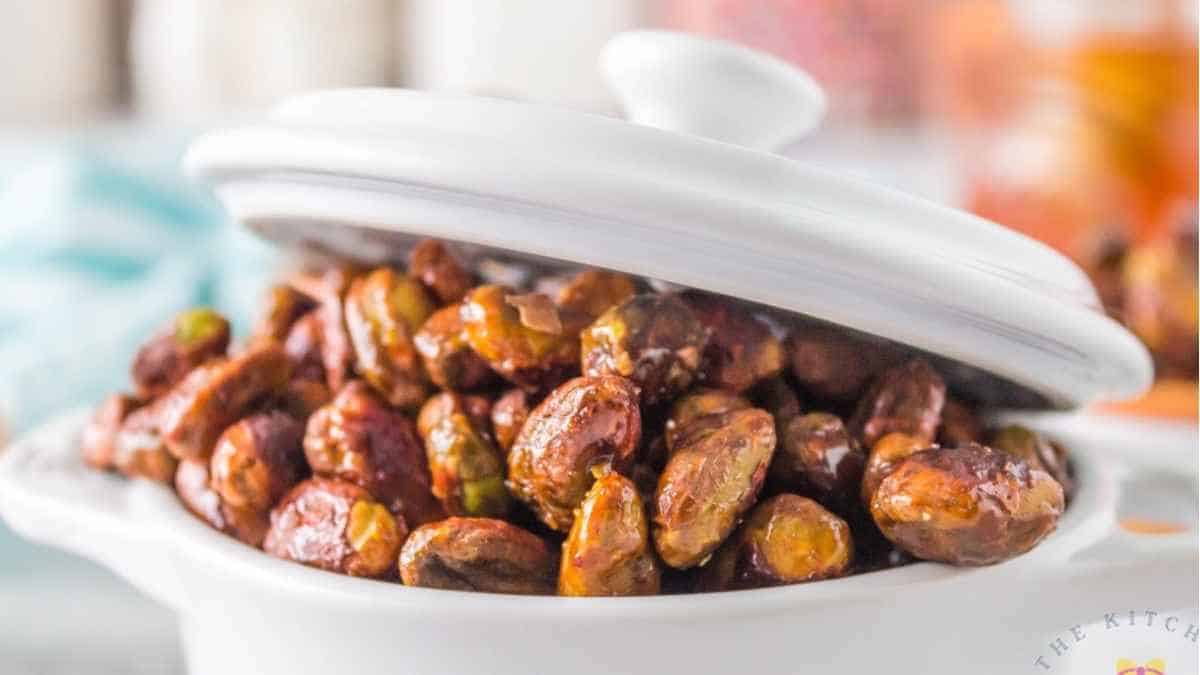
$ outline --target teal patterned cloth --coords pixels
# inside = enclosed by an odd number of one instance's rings
[[[128,360],[145,336],[181,308],[197,304],[214,305],[242,327],[273,267],[275,255],[267,245],[226,223],[219,207],[203,188],[189,183],[177,170],[184,139],[130,147],[110,141],[76,141],[53,147],[7,170],[0,180],[0,424],[14,434],[64,408],[96,401],[106,392],[126,386]]]

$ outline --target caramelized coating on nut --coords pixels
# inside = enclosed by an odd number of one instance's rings
[[[322,569],[360,577],[382,578],[394,575],[397,555],[408,531],[405,520],[374,499],[368,491],[351,483],[335,479],[313,478],[296,485],[270,513],[270,527],[262,548],[271,555]]]
[[[441,502],[448,514],[458,516],[504,517],[509,510],[509,495],[505,487],[503,458],[487,437],[479,432],[466,414],[456,413],[444,417],[430,428],[424,440],[432,479],[432,492]]]
[[[225,502],[211,486],[209,467],[204,461],[185,460],[179,463],[174,478],[175,489],[180,500],[189,511],[213,528],[230,535],[251,546],[258,547],[262,544],[269,526],[269,509],[259,509],[233,506]]]
[[[465,590],[512,594],[539,595],[554,594],[556,557],[544,541],[527,531],[503,521],[494,519],[453,517],[417,528],[404,544],[399,557],[399,571],[405,585],[454,590]]]
[[[831,414],[818,412],[793,417],[785,427],[769,471],[772,483],[782,489],[809,495],[826,504],[834,504],[853,499],[862,479],[866,454],[846,429],[840,418]]]
[[[493,433],[498,446],[506,453],[510,450],[518,434],[529,416],[532,404],[531,397],[526,391],[518,388],[508,390],[493,403],[491,411],[491,420]]]
[[[984,434],[982,423],[974,412],[959,400],[947,396],[942,412],[941,426],[938,433],[938,443],[948,446],[962,445],[969,443],[982,443]]]
[[[649,528],[643,503],[635,484],[630,480],[614,472],[609,471],[597,478],[579,508],[569,534],[564,544],[558,580],[558,594],[566,596],[611,596],[656,595],[660,587],[660,571],[649,541]]]
[[[132,412],[141,407],[142,403],[138,398],[122,393],[113,393],[108,396],[96,409],[82,433],[80,444],[83,459],[91,467],[102,470],[114,468],[114,460],[116,452],[116,438],[123,422]]]
[[[168,484],[172,481],[179,461],[166,447],[161,429],[161,400],[133,411],[124,419],[113,441],[113,466],[125,476],[137,477]]]
[[[1070,475],[1068,460],[1065,449],[1036,432],[1020,425],[1013,424],[998,429],[990,437],[989,447],[1002,451],[1026,461],[1030,466],[1047,472],[1063,486],[1065,493],[1069,496],[1073,489],[1073,482]]]
[[[665,428],[663,437],[668,453],[674,448],[686,430],[694,429],[693,423],[703,417],[752,407],[749,400],[729,390],[705,388],[699,388],[679,398],[673,404]]]
[[[136,394],[144,400],[152,399],[164,393],[184,378],[192,369],[210,359],[224,355],[230,341],[230,327],[225,318],[209,308],[196,308],[182,312],[139,349],[133,360],[131,374]]]
[[[701,370],[705,384],[742,393],[758,382],[779,374],[784,367],[785,355],[782,343],[772,332],[768,326],[730,301],[716,296],[693,291],[680,295],[709,333],[709,340],[704,350]]]
[[[270,342],[264,342],[255,345],[235,357],[210,362],[195,369],[163,398],[160,419],[163,438],[172,454],[181,459],[208,460],[217,439],[224,429],[247,413],[256,402],[283,392],[290,377],[291,363],[280,346]]]
[[[291,486],[300,480],[306,468],[301,445],[305,425],[286,413],[276,411],[250,415],[227,428],[217,441],[210,464],[212,489],[230,506],[264,512],[269,510]]]
[[[464,414],[478,432],[486,435],[492,407],[491,402],[483,396],[459,394],[451,392],[442,392],[429,398],[419,411],[416,422],[418,434],[423,439],[427,439],[432,428],[446,418],[454,414]]]
[[[575,274],[558,289],[556,295],[556,303],[562,310],[566,324],[576,330],[581,330],[610,308],[622,303],[635,295],[637,290],[633,280],[625,274],[596,269],[588,269]]]
[[[917,452],[934,446],[920,438],[899,432],[892,432],[879,439],[871,448],[863,474],[861,489],[861,496],[864,504],[869,506],[875,491],[884,478],[902,461]]]
[[[740,528],[727,540],[701,574],[700,587],[709,591],[744,589],[800,583],[842,576],[849,571],[854,557],[854,547],[848,524],[813,500],[793,494],[780,494],[759,504]]]
[[[326,381],[322,352],[322,322],[320,312],[315,310],[299,318],[291,327],[283,341],[283,348],[293,366],[294,376],[299,378]]]
[[[264,298],[262,311],[251,333],[253,339],[268,339],[284,341],[296,321],[315,307],[315,303],[308,297],[286,284],[278,284],[269,288]]]
[[[528,504],[545,524],[555,530],[566,531],[572,526],[574,510],[582,501],[593,480],[590,468],[606,463],[619,472],[628,471],[632,466],[641,436],[641,423],[637,387],[625,378],[613,376],[575,378],[555,389],[530,415],[514,443],[508,457],[509,487],[514,495]]]
[[[873,383],[860,401],[849,423],[851,431],[864,447],[872,447],[876,441],[887,433],[902,432],[932,443],[936,437],[946,396],[946,386],[940,375],[923,359],[914,359],[883,372]]]
[[[487,384],[493,379],[494,373],[488,365],[468,344],[458,305],[451,305],[435,311],[414,336],[413,343],[422,360],[429,378],[441,388],[458,391],[475,389]]]
[[[379,400],[364,383],[355,381],[347,385],[331,403],[317,411],[308,421],[303,441],[305,456],[314,473],[320,476],[338,478],[361,486],[392,511],[404,516],[406,523],[420,525],[443,517],[444,511],[431,493],[431,482],[424,450],[411,421]]]
[[[1062,486],[1048,474],[1008,454],[977,445],[923,450],[905,459],[881,482],[872,499],[871,512],[882,533],[900,548],[919,558],[961,565],[984,565],[999,562],[1028,551],[1054,530],[1064,507]]]
[[[687,305],[674,295],[642,294],[608,310],[581,334],[582,366],[584,374],[589,376],[618,375],[630,379],[641,388],[643,403],[653,405],[668,401],[687,389],[697,378],[703,352],[707,343],[707,331]]]
[[[379,268],[353,282],[345,298],[346,326],[355,352],[355,370],[394,407],[415,407],[425,399],[428,389],[420,360],[412,337],[435,309],[421,284],[388,268]]]
[[[446,305],[460,301],[465,295],[472,284],[472,276],[442,242],[431,239],[425,239],[420,242],[410,251],[408,259],[408,274],[421,282],[434,296],[440,304]]]
[[[517,385],[530,390],[541,390],[555,386],[565,380],[578,368],[579,340],[568,332],[554,333],[542,331],[523,323],[518,308],[507,301],[514,294],[504,286],[488,285],[475,288],[468,293],[460,309],[460,316],[465,327],[468,344],[500,375]]]
[[[344,298],[352,282],[361,270],[349,264],[340,264],[329,267],[318,273],[298,275],[289,281],[292,286],[317,302],[316,316],[319,322],[319,346],[324,375],[330,391],[339,391],[347,380],[354,354],[346,324]]]
[[[791,373],[803,390],[814,398],[824,401],[845,402],[856,398],[876,374],[896,361],[896,355],[886,345],[871,343],[830,326],[807,325],[794,329],[787,339],[785,345]]]
[[[682,442],[676,447],[660,477],[656,494],[656,512],[654,516],[654,539],[659,555],[666,564],[681,569],[701,565],[732,531],[743,514],[755,503],[777,443],[771,414],[759,409],[744,409],[701,418],[703,423],[714,417],[721,419],[706,435],[684,432]]]

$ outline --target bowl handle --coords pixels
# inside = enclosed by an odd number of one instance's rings
[[[104,565],[174,610],[181,608],[181,587],[158,523],[149,515],[167,507],[174,496],[162,485],[104,474],[85,466],[78,451],[79,434],[90,413],[85,410],[66,413],[0,450],[0,517],[17,533],[33,541],[69,550]]]
[[[813,130],[823,118],[827,107],[825,92],[807,73],[791,64],[761,52],[729,42],[677,32],[656,30],[637,30],[620,33],[607,43],[600,57],[600,69],[624,107],[628,118],[636,123],[713,139],[759,150],[773,151]]]

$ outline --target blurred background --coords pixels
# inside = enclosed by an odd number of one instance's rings
[[[142,337],[170,313],[188,304],[212,303],[244,325],[278,254],[225,222],[214,202],[177,172],[179,153],[199,130],[249,117],[284,95],[323,86],[378,85],[451,90],[553,103],[605,114],[618,112],[595,67],[598,50],[614,32],[648,25],[717,36],[766,50],[808,69],[831,94],[831,112],[822,130],[789,149],[788,154],[962,207],[1034,236],[1069,255],[1093,275],[1108,311],[1145,341],[1154,355],[1160,384],[1142,401],[1109,407],[1117,412],[1196,423],[1197,351],[1197,7],[1183,0],[399,0],[0,0],[0,441],[69,406],[93,401],[125,382],[124,365]],[[178,672],[180,660],[172,618],[95,566],[19,542],[0,525],[0,668],[1,672]]]

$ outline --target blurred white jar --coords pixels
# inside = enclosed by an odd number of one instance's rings
[[[309,89],[340,86],[385,85],[393,83],[395,3],[390,0],[136,0],[131,32],[130,52],[136,109],[147,116],[174,119],[203,119],[242,109],[266,104],[292,93]]]
[[[34,2],[0,1],[0,83],[4,85],[3,103],[0,107],[0,122],[11,124],[54,124],[79,121],[110,112],[115,103],[119,79],[117,64],[117,6],[112,0],[38,0]]]
[[[600,49],[614,33],[639,26],[646,20],[642,0],[408,0],[401,26],[405,86],[422,89],[460,91],[562,104],[590,110],[613,110],[615,102],[599,74],[596,65]]]

